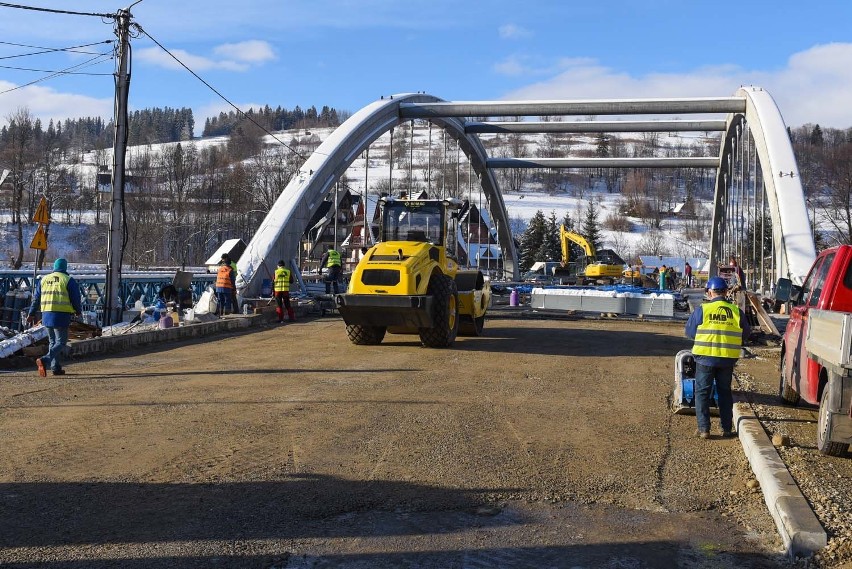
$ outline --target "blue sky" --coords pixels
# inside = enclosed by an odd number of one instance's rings
[[[627,98],[731,95],[742,84],[761,85],[773,95],[788,125],[814,123],[843,129],[852,126],[852,1],[828,0],[809,3],[785,0],[767,1],[602,0],[580,2],[573,0],[310,0],[144,0],[132,7],[133,21],[241,108],[266,104],[290,108],[328,105],[353,112],[383,95],[421,90],[448,100]],[[25,107],[42,120],[90,115],[112,116],[113,101],[112,60],[79,69],[108,75],[65,75],[18,88],[48,74],[5,67],[58,70],[82,63],[96,55],[64,52],[17,57],[43,47],[62,48],[114,39],[112,25],[97,18],[0,7],[0,61],[0,115],[1,125],[16,108]],[[132,40],[134,58],[130,100],[131,109],[155,106],[192,107],[199,129],[205,118],[229,107],[169,57],[144,34]],[[112,13],[129,4],[97,0],[19,0],[7,3],[84,12]],[[94,53],[110,51],[108,44],[83,48]]]

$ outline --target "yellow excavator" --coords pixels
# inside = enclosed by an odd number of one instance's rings
[[[622,278],[625,264],[622,258],[610,249],[603,249],[596,251],[592,243],[580,234],[566,229],[564,225],[560,225],[560,239],[562,254],[562,265],[554,270],[554,276],[560,280],[574,284],[612,284]],[[577,245],[585,252],[585,257],[575,262],[570,259],[571,242]]]

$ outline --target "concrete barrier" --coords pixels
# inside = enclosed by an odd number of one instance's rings
[[[71,342],[69,348],[71,357],[79,357],[100,354],[112,353],[136,348],[141,346],[182,341],[218,333],[230,332],[245,329],[269,321],[262,315],[235,316],[209,322],[185,325],[171,328],[150,330],[132,333],[110,335],[89,339]]]
[[[748,404],[741,402],[734,404],[734,420],[740,441],[754,473],[760,484],[765,502],[783,541],[788,555],[810,556],[827,545],[827,535],[810,506],[781,459],[759,421]]]

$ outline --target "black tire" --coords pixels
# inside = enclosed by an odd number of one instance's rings
[[[838,457],[844,455],[849,446],[847,443],[834,442],[829,440],[828,436],[830,431],[832,417],[828,409],[829,387],[830,386],[826,385],[820,398],[817,431],[817,447],[821,454]]]
[[[468,336],[481,336],[483,333],[485,320],[485,316],[483,315],[476,318],[469,316],[462,317],[459,324],[459,335]]]
[[[800,395],[786,382],[784,373],[787,355],[786,353],[781,357],[779,376],[779,390],[778,394],[782,404],[792,406],[797,405],[800,399]]]
[[[452,346],[456,338],[459,326],[458,303],[458,297],[456,284],[454,280],[440,273],[436,273],[431,277],[427,291],[427,294],[433,297],[433,327],[419,329],[419,335],[422,343],[425,347],[436,348],[444,348]]]
[[[346,325],[347,335],[352,343],[358,345],[377,345],[381,343],[385,335],[386,331],[385,327],[376,326]]]

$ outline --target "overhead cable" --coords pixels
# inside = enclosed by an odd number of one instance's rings
[[[306,157],[283,141],[259,123],[252,117],[243,111],[231,101],[196,73],[155,39],[145,30],[138,24],[133,24],[140,32],[145,35],[174,60],[223,100],[236,110],[239,115],[248,120],[279,143],[301,159],[306,160]]]
[[[19,67],[0,65],[0,68],[13,70],[34,72],[49,73],[67,75],[77,75],[102,76],[113,75],[113,72],[107,73],[76,72],[68,71],[62,71],[38,69]]]
[[[0,41],[0,44],[17,46],[18,47],[25,47],[43,50],[41,51],[0,57],[0,60],[43,54],[47,53],[64,52],[77,53],[93,55],[97,55],[97,52],[83,51],[79,49],[96,45],[113,43],[113,40],[106,40],[104,41],[64,48],[52,48],[7,42]]]
[[[62,10],[13,4],[4,2],[0,2],[0,7],[4,7],[27,10],[60,14],[64,14],[99,17],[115,18],[117,14],[97,13],[92,13],[72,11]]]
[[[38,79],[25,84],[14,87],[0,92],[1,95],[50,79],[59,75],[69,74],[70,71],[81,68],[87,65],[93,64],[99,61],[95,60],[107,60],[103,58],[111,58],[113,54],[109,53],[110,54],[101,54],[84,62],[53,73],[44,77]]]

